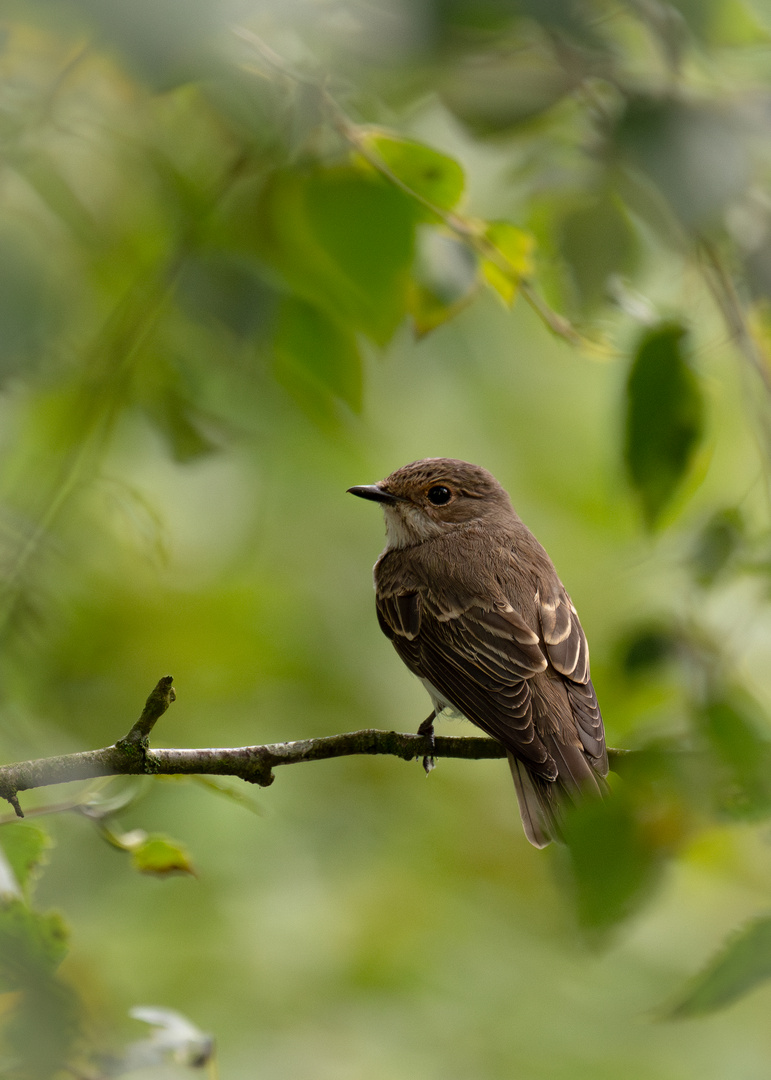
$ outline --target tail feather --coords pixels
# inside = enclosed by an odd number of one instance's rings
[[[508,757],[516,792],[524,832],[530,843],[537,848],[544,848],[554,839],[558,837],[559,832],[552,808],[549,804],[547,791],[542,791],[536,786],[539,782],[521,761],[509,752]]]
[[[510,753],[508,755],[524,830],[528,840],[536,847],[543,848],[551,842],[562,838],[561,820],[563,807],[573,805],[583,796],[603,797],[608,789],[604,778],[598,774],[580,747],[560,742],[554,737],[546,738],[547,748],[558,769],[557,780],[548,780],[530,770],[527,765]]]
[[[559,741],[553,736],[547,736],[544,740],[549,754],[555,762],[558,770],[557,785],[574,801],[577,796],[594,794],[603,795],[607,793],[607,786],[582,747]]]

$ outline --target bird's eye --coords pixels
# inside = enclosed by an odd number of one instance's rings
[[[427,494],[429,501],[433,504],[438,506],[447,504],[450,500],[452,496],[451,490],[441,484],[430,488]]]

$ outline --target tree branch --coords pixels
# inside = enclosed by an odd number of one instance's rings
[[[142,714],[125,738],[112,745],[99,749],[10,764],[0,767],[0,796],[12,805],[18,816],[24,816],[16,794],[21,791],[75,781],[115,775],[191,775],[195,774],[233,776],[266,787],[274,781],[273,769],[277,766],[361,754],[394,756],[410,760],[428,755],[473,760],[505,758],[507,752],[502,745],[487,737],[431,736],[370,729],[305,740],[235,748],[147,749],[147,738],[153,726],[175,697],[171,677],[167,676],[160,680],[148,699]],[[614,761],[628,751],[610,749],[609,754]]]
[[[156,722],[165,712],[176,697],[174,689],[172,676],[166,676],[161,678],[149,696],[140,717],[135,723],[125,738],[116,745],[120,746],[133,745],[147,747],[149,736]]]
[[[17,811],[16,794],[24,790],[111,775],[182,775],[201,774],[233,776],[267,787],[274,779],[272,771],[276,766],[360,754],[389,754],[408,760],[421,757],[430,751],[436,756],[481,759],[506,757],[504,748],[489,738],[436,737],[433,749],[427,736],[366,729],[360,731],[312,739],[263,745],[229,748],[171,749],[147,749],[139,753],[126,739],[105,748],[10,764],[0,767],[0,795],[11,803]]]

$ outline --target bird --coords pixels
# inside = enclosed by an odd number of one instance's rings
[[[350,494],[380,503],[385,514],[386,546],[374,566],[377,617],[381,628],[408,669],[424,683],[434,709],[418,730],[433,737],[433,720],[443,709],[467,719],[506,748],[526,838],[538,849],[562,838],[565,807],[588,795],[605,796],[608,759],[602,718],[590,674],[588,643],[575,608],[544,548],[517,515],[505,490],[488,470],[457,458],[425,458],[403,466],[376,483],[348,488]]]

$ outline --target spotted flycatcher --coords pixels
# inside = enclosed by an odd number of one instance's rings
[[[518,517],[503,487],[485,469],[456,459],[434,458],[409,463],[376,484],[349,488],[350,493],[383,504],[388,542],[374,569],[377,615],[381,627],[408,668],[423,681],[435,709],[420,731],[431,732],[434,716],[446,708],[462,715],[506,747],[525,833],[532,844],[541,848],[560,835],[560,807],[585,792],[604,793],[608,762],[601,716],[590,676],[588,646],[575,609],[545,550]]]

